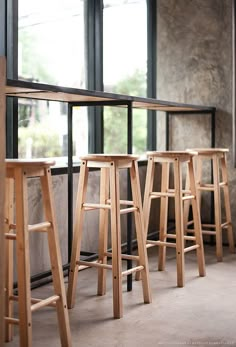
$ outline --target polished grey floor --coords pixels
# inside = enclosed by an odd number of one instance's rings
[[[216,263],[214,247],[208,246],[206,250],[206,263],[207,277],[198,277],[198,271],[194,251],[186,255],[186,284],[184,288],[176,288],[176,269],[175,256],[172,249],[168,249],[168,257],[166,270],[162,272],[157,272],[157,250],[153,248],[148,250],[150,266],[150,277],[153,301],[151,304],[143,304],[142,296],[141,283],[133,282],[133,292],[126,292],[126,281],[124,280],[123,289],[124,317],[116,320],[112,318],[112,302],[111,273],[108,273],[107,294],[101,297],[96,296],[96,269],[81,270],[79,277],[76,303],[75,308],[69,311],[73,346],[84,347],[127,347],[184,346],[236,346],[236,254],[229,254],[228,249],[224,249],[224,262]],[[40,347],[47,346],[52,347],[60,346],[58,335],[56,314],[52,308],[45,308],[33,313],[33,347]],[[33,297],[44,297],[51,294],[52,286],[48,285],[33,291]],[[14,342],[5,344],[10,347],[18,346],[18,334],[16,327]]]

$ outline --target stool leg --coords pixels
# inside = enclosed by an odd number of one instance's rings
[[[142,206],[141,197],[139,177],[138,166],[136,161],[133,161],[130,170],[131,186],[134,205],[138,209],[134,213],[137,239],[138,249],[139,260],[139,264],[144,267],[141,274],[144,302],[148,303],[152,302],[149,281],[149,269],[147,255],[146,242],[146,238],[144,232],[144,222]]]
[[[18,275],[19,317],[19,319],[20,347],[28,347],[32,346],[32,324],[31,301],[30,276],[29,249],[28,217],[28,207],[26,174],[25,174],[20,167],[15,170],[15,194],[17,241],[16,244],[17,271]]]
[[[13,240],[5,240],[5,249],[6,247],[5,256],[6,261],[5,276],[5,290],[6,288],[5,297],[5,317],[13,317],[13,301],[9,299],[13,294]],[[5,224],[5,232],[7,233],[11,232],[10,227],[13,223],[13,211],[14,189],[14,183],[13,179],[6,179],[5,190],[5,216],[7,220]],[[5,341],[8,342],[13,339],[13,325],[6,322],[5,329]]]
[[[227,170],[226,156],[225,152],[224,155],[222,159],[221,158],[222,178],[225,183],[224,187],[223,185],[224,198],[225,208],[226,218],[226,222],[228,223],[227,227],[228,239],[230,252],[233,253],[235,252],[234,238],[232,226],[231,209],[230,205],[229,186]]]
[[[99,234],[98,257],[98,262],[105,264],[107,263],[107,257],[104,252],[107,252],[108,232],[108,209],[100,209],[99,224]],[[101,168],[100,189],[100,204],[106,204],[109,197],[109,169],[105,168]],[[98,268],[98,284],[97,295],[104,295],[106,292],[106,269],[102,268]]]
[[[146,176],[145,187],[144,196],[143,209],[144,227],[144,231],[145,243],[148,236],[148,230],[150,214],[151,204],[151,200],[150,195],[153,189],[154,175],[155,169],[155,165],[154,161],[152,157],[149,157],[148,162]],[[141,274],[140,272],[136,272],[135,276],[135,280],[137,280],[137,281],[141,279]]]
[[[221,216],[221,206],[220,189],[219,182],[220,184],[219,167],[219,160],[217,155],[213,155],[213,174],[214,194],[214,203],[215,219],[216,239],[216,253],[217,259],[218,261],[222,261],[223,256],[222,239]]]
[[[203,243],[201,228],[200,214],[199,209],[198,197],[196,187],[195,179],[194,175],[193,162],[192,158],[191,158],[188,164],[189,177],[191,194],[195,196],[195,199],[192,199],[192,204],[193,216],[195,235],[196,240],[196,244],[200,247],[196,249],[197,253],[198,264],[199,270],[199,274],[200,276],[204,276],[206,275],[205,268],[205,261]]]
[[[203,170],[202,166],[203,162],[202,164],[203,159],[201,157],[197,156],[196,159],[197,164],[196,167],[196,174],[195,179],[197,191],[198,197],[199,209],[201,209],[201,190],[197,188],[201,185],[202,175],[202,170]]]
[[[182,175],[181,164],[179,160],[175,159],[174,166],[174,176],[175,198],[175,212],[176,234],[176,250],[177,272],[177,283],[178,287],[183,287],[185,282],[184,273],[184,236],[183,213],[182,190]]]
[[[186,200],[185,202],[184,200],[184,224],[185,234],[186,234],[188,230],[189,214],[191,202],[190,200]],[[189,171],[190,170],[187,170],[186,174],[185,189],[186,191],[190,189]]]
[[[193,166],[193,170],[195,178],[195,180],[196,194],[199,208],[200,220],[200,224],[201,222],[201,215],[200,210],[201,212],[201,193],[200,189],[198,189],[201,184],[202,170],[202,158],[198,156],[192,158]],[[195,222],[194,221],[190,221],[188,220],[189,216],[189,213],[191,202],[190,200],[186,200],[185,202],[184,200],[184,221],[185,233],[192,230],[188,229],[188,225],[190,225]],[[186,175],[186,180],[185,189],[188,190],[190,189],[189,173],[189,169],[188,168]]]
[[[59,240],[57,230],[54,205],[53,202],[53,198],[51,176],[51,171],[49,168],[45,170],[45,175],[41,177],[42,192],[44,209],[46,219],[51,222],[51,227],[48,231],[48,235],[49,251],[50,255],[52,272],[53,282],[55,294],[60,296],[60,300],[56,304],[58,319],[60,336],[61,340],[61,344],[63,347],[67,347],[71,346],[71,339],[69,321],[64,283],[63,271],[62,270],[62,263],[60,251]]]
[[[143,211],[144,221],[144,226],[145,240],[147,237],[148,233],[148,229],[150,214],[151,204],[151,200],[150,195],[153,189],[153,187],[155,166],[154,160],[151,156],[148,161],[147,171],[146,175],[146,179],[144,195]]]
[[[168,217],[168,198],[169,197],[165,196],[160,198],[160,226],[159,237],[160,241],[165,242],[166,240],[167,229]],[[162,167],[161,188],[161,192],[167,192],[169,188],[169,163],[162,163]],[[158,268],[159,271],[163,271],[165,269],[166,253],[166,246],[159,246]]]
[[[110,169],[110,183],[111,205],[111,228],[112,250],[112,265],[113,287],[113,310],[114,318],[121,318],[123,315],[122,292],[122,279],[121,248],[121,241],[120,218],[120,202],[119,179],[119,170],[115,162],[112,162]]]
[[[81,241],[82,237],[84,214],[83,204],[85,200],[87,189],[88,174],[87,161],[82,161],[81,165],[78,188],[77,199],[75,210],[75,220],[73,240],[70,267],[68,284],[67,299],[68,307],[73,308],[75,303],[76,285],[77,282],[79,265],[77,263],[80,257]]]

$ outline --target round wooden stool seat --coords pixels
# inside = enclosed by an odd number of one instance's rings
[[[188,150],[190,151],[151,151],[147,152],[147,156],[149,157],[158,158],[158,157],[163,158],[177,158],[185,160],[186,159],[190,157],[188,156],[192,156],[197,155],[197,151],[193,150],[192,151]]]
[[[129,160],[138,160],[139,158],[139,156],[127,154],[88,154],[90,155],[82,156],[79,158],[82,160],[87,160],[102,161],[112,161]]]
[[[112,270],[113,292],[113,312],[114,318],[121,318],[123,315],[122,292],[122,277],[137,272],[141,273],[142,280],[143,298],[145,303],[151,303],[151,295],[149,281],[149,274],[146,248],[145,244],[143,224],[143,216],[137,160],[138,156],[131,155],[97,154],[93,154],[81,157],[81,163],[75,216],[74,233],[69,277],[67,299],[69,308],[74,307],[77,278],[80,266],[95,267],[98,269],[98,287],[97,291],[98,295],[104,295],[106,291],[106,270]],[[99,228],[98,259],[96,262],[80,261],[80,254],[83,226],[84,212],[93,210],[99,209]],[[127,213],[134,213],[136,236],[137,234],[138,255],[121,254],[121,235],[120,216]],[[89,168],[96,168],[101,169],[100,184],[100,200],[98,203],[92,202],[86,202],[86,196],[88,181]],[[120,169],[128,169],[130,174],[131,187],[132,193],[132,200],[120,200],[120,192],[119,179]],[[134,260],[137,265],[126,270],[122,271],[122,259],[129,260]],[[111,252],[108,252],[108,215],[109,211],[111,223],[110,229],[111,235]],[[111,265],[107,263],[107,257],[111,257],[112,261]]]
[[[222,155],[220,154],[228,153],[229,151],[229,149],[225,148],[195,148],[191,149],[187,149],[187,151],[191,152],[193,151],[197,152],[198,156],[199,155],[211,156],[216,154],[217,156],[217,154]]]
[[[46,166],[50,167],[55,165],[55,161],[54,160],[46,159],[32,159],[28,160],[24,159],[6,159],[5,162],[7,167],[9,168],[12,167],[10,168],[22,167],[42,167]]]
[[[57,309],[59,330],[61,341],[61,345],[67,347],[71,346],[71,339],[68,314],[62,268],[62,264],[53,201],[51,174],[51,167],[55,162],[51,160],[34,160],[6,159],[6,166],[5,230],[6,246],[6,293],[5,297],[6,303],[6,315],[5,319],[6,325],[6,341],[12,340],[13,335],[12,326],[16,324],[19,325],[20,347],[32,347],[32,312],[42,307],[51,306]],[[54,290],[54,294],[46,299],[36,299],[31,297],[30,276],[30,253],[29,232],[41,232],[47,235],[51,265]],[[40,223],[29,225],[28,220],[29,212],[27,178],[34,178],[39,177],[41,182],[44,213],[46,220]],[[16,257],[17,279],[17,287],[18,295],[14,295],[13,290],[13,241],[16,240]],[[17,301],[19,306],[18,315],[19,318],[13,318],[13,301]]]

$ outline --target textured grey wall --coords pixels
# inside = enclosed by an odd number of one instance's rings
[[[230,149],[230,153],[228,157],[231,194],[231,203],[234,227],[236,231],[236,172],[233,166],[231,156],[232,151],[231,144],[232,136],[231,132],[232,102],[231,97],[232,89],[231,30],[232,25],[231,12],[231,0],[159,0],[157,13],[158,19],[158,33],[157,44],[158,58],[157,63],[158,67],[157,72],[158,83],[157,87],[159,99],[203,105],[211,105],[217,107],[216,120],[216,147],[226,147]],[[183,149],[191,147],[210,147],[210,117],[205,115],[199,116],[194,115],[190,116],[183,115],[181,116],[173,116],[170,123],[170,143],[172,149]],[[163,121],[159,125],[163,127]]]

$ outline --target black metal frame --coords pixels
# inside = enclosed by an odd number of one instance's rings
[[[156,98],[157,96],[157,47],[157,4],[157,0],[148,0],[147,3],[147,97],[152,98]],[[148,110],[147,113],[147,150],[155,150],[157,142],[157,128],[156,111]]]
[[[0,20],[0,30],[2,34],[2,40],[4,41],[5,51],[4,55],[8,56],[7,57],[7,78],[18,79],[18,1],[10,0],[0,0],[0,6],[4,13],[0,14],[6,18]],[[18,141],[16,140],[18,137],[18,124],[17,120],[18,114],[18,102],[16,97],[12,99],[8,98],[7,102],[6,123],[6,156],[9,158],[13,158],[18,156]]]
[[[0,0],[0,55],[5,56],[6,54],[7,49],[6,44],[7,46],[6,39],[6,24],[7,26],[6,19],[6,12],[7,14],[6,5],[6,1],[4,0]]]
[[[96,90],[103,91],[103,0],[90,0],[85,2],[85,42],[87,42],[86,49],[86,56],[87,68],[86,66],[87,76],[86,87],[91,90]],[[89,142],[89,151],[93,153],[103,153],[103,145],[104,141],[103,136],[103,107],[89,107],[88,112],[89,132],[88,136]]]

